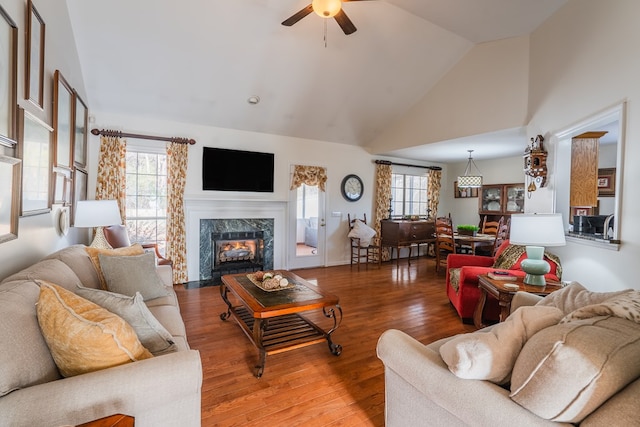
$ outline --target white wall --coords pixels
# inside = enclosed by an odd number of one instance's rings
[[[75,88],[83,99],[87,101],[82,73],[80,67],[75,43],[71,29],[65,0],[34,1],[36,7],[46,25],[45,42],[44,111],[24,99],[26,19],[26,0],[4,0],[1,5],[18,26],[18,83],[17,92],[19,105],[50,125],[52,124],[53,73],[58,68],[71,86]],[[56,229],[56,224],[59,214],[59,206],[54,206],[51,213],[20,218],[17,239],[0,244],[0,278],[5,277],[56,250],[80,241],[84,242],[88,241],[88,230],[72,229],[67,236],[61,236]],[[0,153],[14,157],[16,156],[14,150],[0,147]]]
[[[633,267],[640,257],[640,224],[637,220],[640,207],[640,201],[631,190],[625,191],[626,183],[640,180],[640,169],[635,165],[640,157],[640,111],[632,105],[640,99],[640,87],[637,83],[637,77],[640,73],[640,62],[635,54],[640,33],[636,18],[640,15],[640,3],[636,1],[603,2],[596,0],[571,0],[536,31],[531,38],[531,73],[529,110],[531,114],[530,127],[534,133],[553,134],[585,119],[624,100],[628,100],[625,152],[623,165],[622,188],[616,189],[622,198],[621,215],[617,218],[622,235],[622,243],[618,252],[572,242],[554,250],[562,259],[565,279],[579,281],[594,290],[611,290],[629,287],[640,289]],[[547,211],[552,207],[554,187],[536,193],[527,209],[533,211]]]
[[[326,265],[348,264],[349,252],[347,213],[361,218],[365,214],[372,219],[375,187],[374,183],[375,169],[374,158],[361,147],[318,141],[212,127],[123,115],[95,112],[95,122],[93,126],[98,128],[119,129],[128,132],[156,135],[188,137],[196,140],[197,144],[189,147],[189,158],[185,199],[201,202],[206,201],[223,204],[243,202],[253,205],[261,203],[268,205],[289,203],[290,165],[297,164],[322,166],[327,168],[328,180],[326,186]],[[203,191],[201,187],[202,146],[269,152],[275,153],[275,180],[273,193],[248,193]],[[364,181],[364,195],[358,202],[347,202],[340,194],[340,184],[346,174],[356,174]],[[93,150],[90,160],[91,170],[97,168],[97,150]],[[99,137],[92,137],[89,144],[95,147],[99,145]],[[95,175],[89,177],[90,188],[95,188]],[[187,235],[188,248],[197,236]],[[282,263],[274,268],[286,268],[286,256]],[[331,212],[340,212],[340,217],[332,217]],[[284,240],[287,236],[275,236]],[[190,273],[190,281],[196,279]],[[163,144],[157,141],[150,144]]]
[[[443,197],[439,206],[438,215],[446,215],[450,212],[454,224],[479,224],[479,216],[478,212],[479,198],[454,198],[454,181],[456,181],[458,176],[464,174],[467,162],[463,162],[449,164],[443,173],[442,188]],[[489,160],[474,160],[482,174],[484,184],[497,184],[520,183],[524,183],[523,162],[522,156]],[[522,141],[523,153],[526,146],[526,141]]]

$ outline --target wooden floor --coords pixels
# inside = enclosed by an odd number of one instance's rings
[[[220,320],[219,314],[226,311],[217,286],[194,289],[176,288],[190,346],[200,351],[203,367],[202,406],[202,426],[384,426],[384,384],[383,365],[376,356],[376,344],[381,333],[390,328],[400,329],[425,343],[450,335],[475,330],[472,325],[463,325],[445,294],[444,272],[436,276],[434,260],[422,257],[408,266],[405,259],[397,268],[395,262],[361,269],[349,266],[297,270],[296,274],[308,280],[316,280],[319,287],[339,296],[344,315],[342,323],[333,336],[334,343],[342,345],[342,355],[331,355],[326,342],[267,357],[264,375],[259,380],[252,375],[258,353],[235,322]],[[323,326],[327,320],[319,312],[307,316]]]

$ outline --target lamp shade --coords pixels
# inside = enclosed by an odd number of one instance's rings
[[[482,176],[462,175],[464,176],[458,176],[458,188],[478,188],[482,186]]]
[[[74,227],[101,227],[121,224],[122,220],[120,215],[120,211],[116,200],[94,200],[90,201],[78,201],[75,214]]]
[[[342,0],[312,0],[312,7],[315,13],[320,16],[324,18],[328,18],[333,17],[339,13],[341,9]]]
[[[515,244],[531,246],[561,246],[566,245],[564,227],[561,214],[515,214],[511,216],[510,237],[510,243]]]

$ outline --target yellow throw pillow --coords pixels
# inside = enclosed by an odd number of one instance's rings
[[[140,244],[137,243],[131,246],[113,249],[105,249],[89,247],[85,248],[97,272],[103,290],[107,290],[107,284],[100,265],[99,258],[100,254],[107,256],[125,256],[140,255],[146,253]]]
[[[103,369],[153,357],[139,341],[133,328],[120,317],[81,297],[57,285],[40,280],[40,294],[37,306],[37,317],[42,333],[60,372],[64,377],[68,377]]]

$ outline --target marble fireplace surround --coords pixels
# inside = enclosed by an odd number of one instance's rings
[[[273,219],[273,268],[278,269],[285,268],[287,202],[277,201],[229,200],[215,200],[196,198],[185,198],[185,220],[187,244],[187,272],[189,281],[206,279],[208,277],[201,277],[200,266],[201,255],[200,250],[201,220],[238,219],[258,219],[262,220]],[[205,224],[210,222],[205,220]]]

